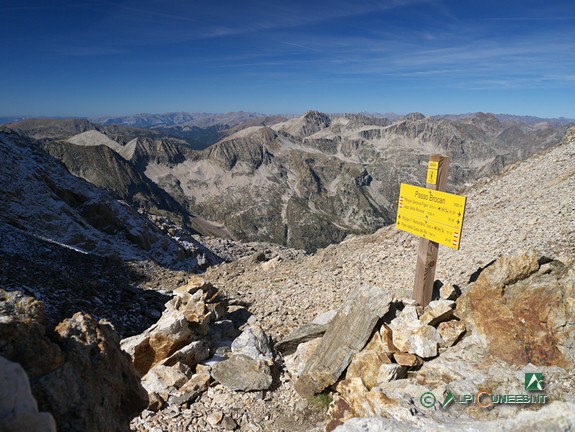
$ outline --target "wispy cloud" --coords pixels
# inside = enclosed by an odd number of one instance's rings
[[[317,52],[321,52],[322,51],[311,47],[289,42],[282,41],[281,43],[285,45],[291,46],[299,48],[306,50]]]

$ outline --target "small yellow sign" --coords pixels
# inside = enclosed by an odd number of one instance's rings
[[[429,168],[427,172],[426,183],[429,184],[435,185],[437,181],[437,176],[438,170]]]
[[[429,161],[428,164],[427,178],[426,179],[427,184],[431,184],[435,185],[437,181],[437,176],[439,164],[437,161]]]
[[[449,247],[458,251],[466,201],[466,197],[405,184],[401,184],[396,223],[397,228]]]

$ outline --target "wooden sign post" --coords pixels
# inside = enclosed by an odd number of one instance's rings
[[[439,244],[424,238],[420,238],[419,242],[413,293],[413,299],[419,304],[424,307],[431,301],[436,268]],[[445,191],[447,184],[449,162],[449,158],[441,155],[431,155],[429,159],[428,170],[426,182],[427,189],[439,191]]]

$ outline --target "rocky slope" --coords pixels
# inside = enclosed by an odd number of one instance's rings
[[[274,364],[279,367],[277,384],[264,394],[264,411],[250,393],[234,390],[227,378],[202,366],[191,373],[209,375],[211,384],[184,404],[163,404],[158,411],[146,411],[131,424],[134,430],[198,428],[205,430],[233,429],[286,431],[334,428],[354,417],[371,417],[343,424],[343,430],[482,430],[516,430],[534,425],[533,410],[548,421],[551,429],[575,427],[572,366],[575,356],[572,340],[575,321],[572,309],[575,254],[575,223],[572,216],[575,209],[575,129],[570,130],[561,144],[505,169],[499,176],[481,180],[464,191],[468,204],[460,251],[440,247],[436,285],[443,299],[423,311],[410,300],[416,256],[417,238],[388,226],[369,236],[352,236],[340,244],[330,246],[309,257],[258,259],[254,256],[208,269],[204,277],[220,290],[218,295],[231,300],[232,310],[241,304],[253,317],[234,323],[244,333],[258,327],[269,336],[275,349]],[[486,390],[493,394],[523,394],[525,373],[541,372],[545,378],[546,404],[489,406],[488,410],[472,403],[454,405],[445,411],[438,406],[450,391],[460,396]],[[324,421],[312,402],[328,398],[334,398]],[[424,392],[432,392],[438,403],[427,409],[421,402]],[[296,393],[313,394],[325,387],[324,395],[306,399]],[[328,355],[331,349],[343,349],[346,354]],[[303,375],[314,387],[301,384]],[[326,369],[333,377],[324,384]],[[232,347],[229,358],[240,355]],[[346,361],[333,368],[334,359]],[[314,319],[319,313],[338,311]],[[359,337],[368,342],[363,349]]]
[[[417,238],[388,226],[368,236],[351,236],[308,257],[280,249],[261,252],[207,269],[203,280],[169,268],[197,264],[205,250],[190,251],[182,242],[165,236],[142,217],[92,185],[72,175],[34,141],[4,133],[0,138],[0,150],[6,163],[0,176],[5,193],[2,197],[0,284],[7,291],[21,291],[46,303],[46,319],[41,325],[62,333],[58,337],[49,332],[47,354],[40,360],[76,359],[81,366],[117,359],[117,339],[102,318],[108,318],[124,338],[123,346],[142,375],[149,407],[130,423],[133,430],[211,430],[228,429],[288,431],[333,428],[353,417],[379,417],[366,427],[444,428],[527,425],[532,419],[522,406],[496,407],[482,411],[475,405],[444,410],[422,407],[421,398],[426,390],[442,401],[448,390],[461,394],[487,388],[493,392],[517,392],[525,372],[542,372],[548,381],[546,393],[552,402],[540,412],[551,424],[573,424],[573,313],[575,174],[575,129],[570,129],[561,144],[503,169],[499,175],[481,180],[463,191],[468,201],[460,252],[441,247],[436,277],[444,300],[422,311],[409,300],[415,264]],[[0,324],[8,326],[0,341],[0,351],[11,360],[16,344],[11,326],[22,326],[24,334],[44,336],[34,321],[40,321],[39,306],[30,307],[30,320],[19,317],[26,305],[37,304],[16,293],[2,294]],[[256,128],[263,144],[276,134],[322,133],[335,120],[316,113],[312,123],[286,122],[276,129]],[[82,374],[75,367],[63,382],[97,382],[96,374]],[[246,165],[220,147],[214,148],[219,164]],[[50,398],[39,404],[40,411],[59,412],[67,423],[65,408],[51,405]],[[270,155],[250,149],[249,159],[264,167]],[[26,349],[19,362],[40,358]],[[165,147],[153,157],[171,158]],[[57,353],[50,338],[55,336],[62,351]],[[327,413],[319,405],[334,398]],[[88,203],[100,203],[97,211],[90,213]],[[148,141],[146,155],[158,148]],[[418,114],[405,122],[424,122]],[[344,343],[336,337],[349,334]],[[37,333],[24,329],[36,325]],[[79,400],[86,389],[78,388]],[[497,129],[488,117],[484,121]]]
[[[421,183],[429,154],[442,153],[451,157],[450,190],[455,191],[474,179],[499,173],[506,166],[559,142],[567,128],[561,124],[541,123],[527,124],[512,120],[501,121],[495,115],[479,113],[463,118],[428,118],[416,112],[393,122],[384,118],[361,115],[331,115],[310,111],[303,116],[269,125],[240,123],[235,132],[205,150],[193,151],[183,141],[145,137],[131,138],[131,133],[121,133],[121,127],[113,134],[102,126],[89,130],[90,125],[76,121],[65,130],[83,132],[65,137],[49,129],[46,136],[66,140],[45,143],[45,148],[65,163],[72,173],[115,192],[116,196],[137,207],[171,219],[198,232],[248,241],[271,242],[311,251],[342,240],[349,234],[369,233],[394,221],[399,182]],[[42,134],[41,127],[11,125],[38,138]],[[181,118],[180,126],[192,121]]]
[[[572,254],[575,231],[574,209],[575,195],[572,190],[575,173],[573,166],[575,155],[575,128],[571,128],[561,144],[536,155],[523,162],[509,166],[500,176],[482,179],[462,192],[468,198],[459,252],[441,246],[436,278],[461,287],[466,286],[475,273],[503,254],[512,255],[519,251],[534,247],[541,255],[556,257]],[[368,236],[351,236],[338,245],[331,245],[310,256],[295,260],[278,260],[262,263],[252,263],[246,259],[208,269],[205,276],[232,298],[240,298],[249,303],[253,312],[263,318],[268,315],[264,329],[280,337],[294,328],[312,320],[316,312],[338,306],[356,287],[366,283],[394,291],[397,296],[410,297],[416,258],[417,238],[390,225]],[[269,311],[281,311],[281,318]],[[289,303],[284,301],[286,294],[290,299]]]
[[[0,285],[11,290],[20,290],[45,301],[48,319],[54,324],[80,310],[88,310],[96,316],[109,319],[121,334],[137,332],[148,326],[155,316],[147,312],[161,306],[163,297],[152,291],[143,295],[134,287],[157,286],[151,275],[160,275],[172,269],[198,271],[221,260],[190,236],[174,238],[163,232],[146,217],[99,188],[69,173],[63,165],[40,148],[37,141],[11,133],[0,134],[0,153],[3,163],[0,173],[0,235]],[[173,281],[181,279],[183,273],[174,272]],[[110,151],[108,155],[116,162],[118,155]]]
[[[502,122],[492,115],[479,113],[468,118],[454,120],[427,118],[419,114],[413,114],[393,123],[385,119],[354,115],[331,116],[313,111],[303,116],[269,126],[254,126],[242,130],[201,152],[186,152],[184,160],[170,165],[152,161],[145,164],[145,174],[195,214],[223,225],[237,238],[253,241],[268,241],[310,251],[342,240],[346,235],[371,232],[392,222],[399,182],[421,183],[429,153],[440,152],[451,156],[450,185],[452,191],[477,178],[498,173],[506,166],[544,148],[558,143],[565,131],[564,127],[545,125],[531,126],[516,122]]]

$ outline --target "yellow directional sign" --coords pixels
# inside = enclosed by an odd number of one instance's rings
[[[458,251],[466,201],[465,197],[401,183],[396,224],[397,228],[449,247]]]

